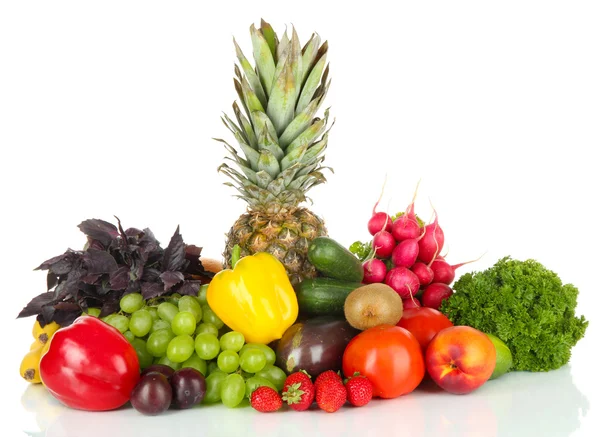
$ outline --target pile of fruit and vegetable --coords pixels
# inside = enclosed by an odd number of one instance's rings
[[[233,118],[225,114],[222,119],[238,144],[238,148],[221,139],[230,156],[219,168],[249,207],[228,230],[222,262],[201,257],[202,247],[185,243],[178,227],[165,247],[148,228],[139,229],[99,219],[87,219],[78,226],[86,238],[82,250],[71,249],[42,263],[37,269],[47,271],[47,290],[29,301],[18,317],[34,317],[33,342],[21,365],[20,374],[29,383],[40,383],[67,407],[92,411],[110,410],[130,405],[143,414],[156,415],[170,408],[183,409],[217,403],[233,408],[248,404],[259,412],[318,409],[330,412],[366,405],[373,397],[388,399],[408,395],[427,379],[450,393],[465,394],[511,371],[550,371],[566,364],[576,343],[582,338],[589,322],[575,315],[578,291],[535,260],[516,260],[507,255],[487,270],[455,276],[462,263],[452,265],[446,258],[444,232],[437,215],[427,224],[415,212],[415,196],[404,211],[392,216],[375,208],[365,227],[371,236],[347,246],[330,238],[323,219],[303,206],[308,190],[325,181],[323,162],[330,128],[328,110],[317,116],[329,88],[328,45],[315,33],[302,47],[295,29],[279,37],[265,21],[250,28],[254,66],[235,42],[237,60],[234,83],[240,101],[233,103]]]

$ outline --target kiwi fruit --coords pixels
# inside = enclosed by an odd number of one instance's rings
[[[391,325],[396,325],[401,319],[403,312],[403,303],[401,298],[390,286],[380,283],[374,283],[357,288],[348,295],[345,301],[344,308],[344,312],[346,319],[351,326],[360,330],[365,330],[375,326],[386,324]]]

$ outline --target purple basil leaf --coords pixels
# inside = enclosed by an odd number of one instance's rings
[[[164,285],[164,290],[167,291],[169,290],[176,284],[183,281],[185,279],[183,273],[179,272],[168,271],[163,273],[159,276]]]
[[[163,295],[165,292],[165,290],[161,283],[155,283],[143,282],[141,285],[141,294],[146,300]]]
[[[89,284],[95,284],[99,279],[102,275],[101,273],[96,273],[98,274],[91,274],[83,276],[81,279],[84,283]]]
[[[141,279],[146,282],[155,282],[159,279],[161,274],[160,270],[153,268],[145,268]]]
[[[110,273],[109,278],[110,287],[114,290],[125,290],[129,282],[129,275],[130,269],[126,266],[120,266],[118,269]]]
[[[82,276],[82,272],[77,270],[72,270],[67,276],[65,280],[59,282],[59,283],[53,292],[55,297],[56,301],[67,299],[73,297],[77,295],[78,287]]]
[[[67,252],[49,259],[33,270],[50,270],[54,273],[58,275],[65,274],[69,272],[73,266],[73,262],[76,257],[75,253],[71,251],[67,251]]]
[[[22,318],[31,316],[36,315],[40,313],[43,306],[48,304],[54,300],[54,292],[45,292],[35,297],[22,309],[17,318]]]
[[[194,280],[187,280],[183,282],[183,283],[177,290],[178,293],[182,295],[197,296],[199,290],[201,285],[202,281]]]
[[[83,310],[77,304],[69,303],[64,303],[64,305],[68,305],[69,307],[64,309],[55,307],[55,310],[53,318],[56,323],[63,327],[71,325],[77,318],[81,316]]]
[[[102,251],[106,250],[106,247],[98,240],[93,239],[90,237],[88,237],[88,250],[90,249],[94,249]]]
[[[201,263],[200,258],[202,248],[194,245],[186,245],[185,250],[185,257],[188,263],[185,269],[186,273],[193,274],[199,272],[200,274],[204,272],[204,269]]]
[[[77,311],[81,312],[79,305],[75,303],[71,302],[60,302],[56,304],[55,303],[54,307],[56,311]]]
[[[83,233],[103,244],[104,247],[109,247],[114,239],[118,238],[118,229],[112,224],[103,220],[97,219],[90,219],[82,222],[78,227]]]
[[[88,274],[103,273],[110,273],[114,271],[118,268],[117,262],[111,254],[107,252],[94,249],[90,249],[83,255],[83,262]]]
[[[55,309],[53,305],[46,305],[41,308],[41,310],[40,315],[37,317],[41,316],[45,323],[50,323],[55,320],[54,319]]]
[[[123,293],[123,295],[134,293],[140,293],[141,289],[141,285],[140,281],[135,280],[137,281],[130,281],[126,289]]]
[[[134,237],[137,239],[139,239],[143,237],[144,236],[144,232],[136,228],[129,228],[125,231],[125,235],[128,237]]]
[[[60,277],[50,272],[48,272],[47,277],[47,290],[49,291],[56,286],[58,282]]]
[[[178,226],[169,243],[168,247],[165,249],[162,262],[162,270],[163,272],[180,270],[185,261],[185,245],[182,237],[179,231],[179,226]]]
[[[110,314],[117,313],[120,309],[120,294],[116,293],[110,293],[104,301],[100,312],[99,317],[104,317]]]

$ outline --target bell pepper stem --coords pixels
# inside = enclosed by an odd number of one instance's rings
[[[241,250],[240,246],[236,244],[233,248],[232,250],[231,261],[231,265],[233,269],[241,257]]]

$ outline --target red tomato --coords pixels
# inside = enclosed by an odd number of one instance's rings
[[[348,377],[357,372],[367,377],[373,384],[373,396],[384,398],[394,398],[411,392],[417,387],[424,377],[425,371],[424,359],[418,342],[410,332],[403,328],[391,325],[380,325],[364,331],[351,340],[345,350],[343,357],[343,372]]]
[[[412,333],[420,345],[424,354],[429,343],[437,333],[443,329],[453,326],[453,323],[442,313],[436,309],[425,307],[411,308],[405,310],[401,319],[397,325],[406,329]]]

